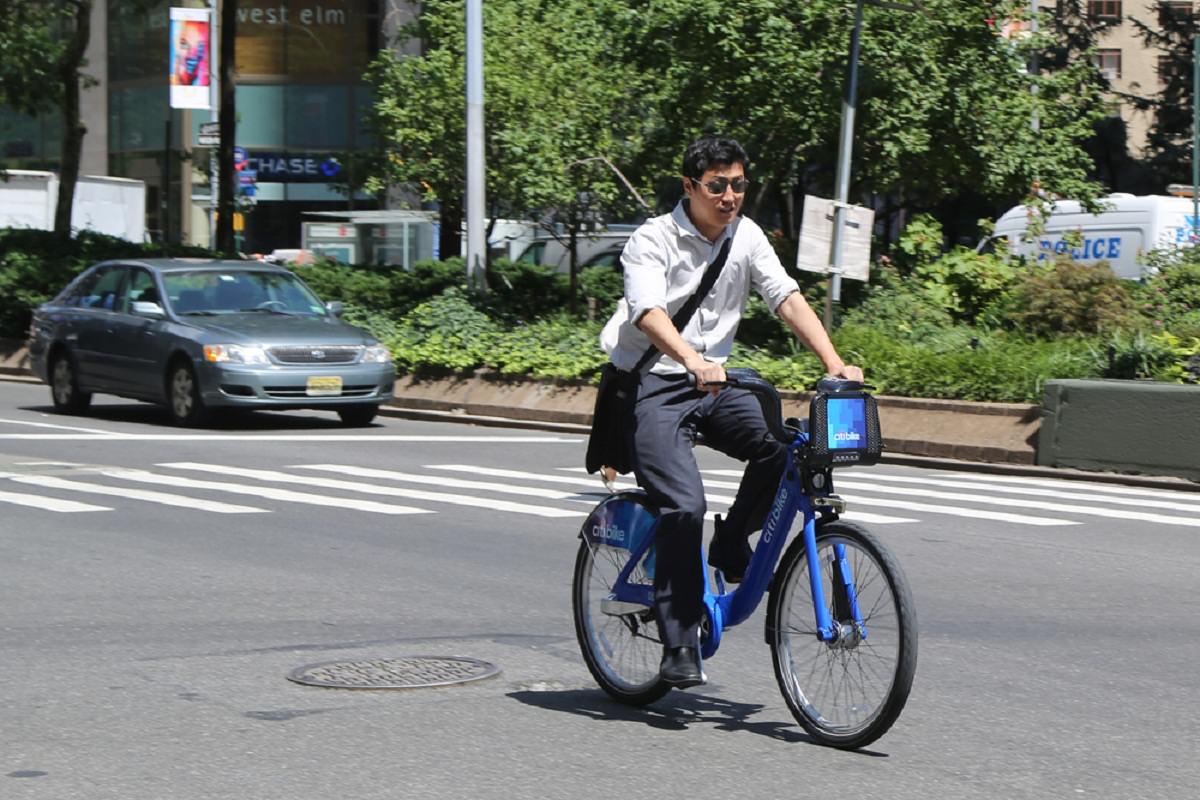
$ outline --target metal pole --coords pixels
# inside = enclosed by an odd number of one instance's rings
[[[466,169],[467,181],[466,194],[467,252],[466,267],[469,286],[483,289],[486,254],[485,223],[485,198],[483,50],[482,0],[466,0]]]
[[[830,261],[831,272],[824,310],[824,324],[827,329],[832,326],[832,303],[840,300],[843,236],[846,208],[849,198],[850,172],[857,98],[858,66],[864,0],[857,0],[851,40],[847,82],[844,91],[836,179],[836,192]]]
[[[1200,162],[1197,158],[1197,154],[1200,150],[1200,36],[1196,36],[1193,41],[1193,140],[1192,163],[1192,198],[1193,202],[1192,237],[1193,244],[1200,241]]]
[[[219,90],[219,72],[215,67],[218,61],[220,30],[218,0],[209,0],[211,40],[208,60],[210,77],[210,121],[219,122],[220,95]],[[218,147],[209,149],[209,166],[210,194],[208,210],[209,232],[209,249],[216,249],[217,201],[219,189]]]
[[[1038,111],[1037,102],[1039,91],[1035,76],[1038,74],[1039,68],[1038,56],[1036,49],[1032,51],[1029,70],[1031,77],[1031,92],[1033,99],[1033,103],[1031,124],[1032,130],[1037,134],[1040,130],[1040,121]],[[1039,30],[1038,23],[1038,0],[1030,0],[1030,30],[1032,35],[1036,36]]]

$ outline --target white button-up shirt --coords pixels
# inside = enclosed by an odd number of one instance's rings
[[[681,200],[670,213],[649,219],[628,239],[621,256],[624,273],[625,294],[601,335],[601,344],[619,369],[632,370],[650,346],[649,338],[634,324],[649,310],[660,307],[671,317],[698,288],[708,264],[716,258],[726,238],[733,238],[728,258],[713,287],[681,332],[684,341],[709,360],[723,364],[731,352],[735,334],[752,286],[773,311],[799,286],[785,270],[762,229],[754,221],[739,216],[714,242],[709,242],[692,224]],[[662,354],[649,371],[660,374],[678,374],[686,371],[682,365]]]

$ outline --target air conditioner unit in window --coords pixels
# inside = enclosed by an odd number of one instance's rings
[[[1115,81],[1120,77],[1119,72],[1116,68],[1101,68],[1099,71],[1102,77],[1110,81]]]

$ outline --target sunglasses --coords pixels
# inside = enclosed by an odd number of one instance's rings
[[[694,178],[689,178],[693,185],[697,187],[703,186],[708,192],[714,195],[723,195],[727,188],[731,188],[735,194],[744,194],[748,188],[749,182],[745,177],[738,177],[731,179],[724,177],[716,177],[711,180],[706,182],[702,182],[698,179]]]

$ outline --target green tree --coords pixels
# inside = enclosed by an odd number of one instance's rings
[[[609,167],[627,162],[640,151],[641,104],[638,74],[632,70],[612,23],[628,10],[619,0],[490,0],[484,5],[485,117],[488,204],[490,216],[531,216],[570,240],[595,218],[630,209],[632,195]],[[416,187],[423,200],[440,205],[442,253],[458,253],[465,179],[464,44],[462,2],[434,0],[423,5],[423,13],[411,31],[423,43],[421,56],[400,56],[385,51],[367,74],[379,98],[369,118],[381,144],[367,186],[378,192],[389,186]]]
[[[1021,16],[1022,4],[1010,1],[970,4],[952,0],[926,0],[918,13],[868,6],[863,30],[853,193],[893,194],[919,209],[967,191],[1005,202],[1025,194],[1034,182],[1065,196],[1094,196],[1099,188],[1087,180],[1091,162],[1081,145],[1104,110],[1094,68],[1084,60],[1029,76],[1025,68],[1031,54],[1055,44],[1053,25],[1040,36],[1014,40],[1003,39],[988,21]],[[758,185],[747,203],[751,210],[774,194],[785,211],[785,232],[792,230],[787,212],[793,187],[816,194],[831,194],[853,6],[848,0],[816,0],[790,4],[777,0],[661,0],[639,11],[640,24],[629,28],[641,68],[663,79],[654,146],[670,150],[703,130],[723,130],[744,140],[756,161],[751,175]],[[1036,111],[1039,130],[1030,125]]]
[[[1159,66],[1160,92],[1139,97],[1141,105],[1153,112],[1153,122],[1149,130],[1146,150],[1151,167],[1163,185],[1171,182],[1190,183],[1193,90],[1192,81],[1194,40],[1200,33],[1200,18],[1192,14],[1191,8],[1183,9],[1167,3],[1160,3],[1157,28],[1140,20],[1131,18],[1146,46],[1165,51]]]
[[[61,115],[63,123],[59,184],[54,225],[55,233],[66,236],[70,234],[72,205],[79,174],[83,137],[87,132],[80,115],[80,91],[93,80],[83,73],[85,53],[90,39],[93,0],[6,0],[0,7],[0,99],[22,113],[37,114],[56,108]]]

